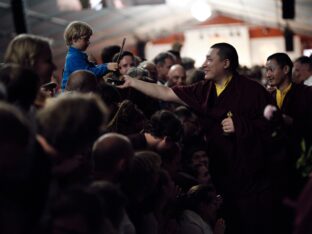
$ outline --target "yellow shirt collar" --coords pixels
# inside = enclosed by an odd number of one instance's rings
[[[231,75],[227,77],[226,78],[221,85],[215,83],[216,91],[218,97],[224,90],[227,86],[231,80],[232,79],[232,75]]]
[[[287,87],[282,90],[278,89],[276,89],[276,101],[279,108],[281,109],[284,99],[286,95],[289,91],[292,85],[292,83],[290,83]]]

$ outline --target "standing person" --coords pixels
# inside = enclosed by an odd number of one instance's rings
[[[311,86],[312,86],[312,60],[310,57],[304,56],[300,56],[302,57],[297,58],[294,63],[293,76],[293,82],[298,84],[303,83],[306,85]]]
[[[172,87],[176,85],[185,85],[186,83],[186,74],[185,70],[183,66],[179,64],[176,64],[170,67],[168,74],[168,79],[167,83],[166,83],[168,87]]]
[[[161,52],[155,57],[153,61],[156,66],[158,76],[157,79],[157,83],[161,85],[164,85],[168,80],[168,73],[171,66],[174,65],[175,61],[175,59],[173,55],[171,53],[167,52]]]
[[[114,61],[118,62],[118,66],[119,72],[122,76],[123,75],[127,74],[128,70],[133,67],[135,67],[135,58],[133,54],[129,51],[123,51],[121,54],[117,53],[114,55],[113,60]],[[117,61],[117,60],[119,56],[119,61]]]
[[[293,216],[293,212],[281,202],[286,198],[296,200],[299,193],[302,190],[304,182],[300,176],[295,164],[301,155],[301,149],[302,139],[304,139],[308,150],[311,143],[311,134],[312,126],[311,122],[312,114],[312,88],[301,84],[297,84],[292,81],[292,73],[293,63],[287,54],[283,53],[276,53],[269,56],[266,63],[266,76],[270,85],[277,88],[272,94],[273,102],[275,106],[267,106],[275,109],[275,113],[270,117],[266,116],[275,125],[275,134],[270,149],[272,154],[270,168],[274,192],[274,210],[276,218],[274,224],[276,227],[275,233],[292,233]]]
[[[77,70],[88,70],[94,73],[98,79],[101,77],[109,70],[113,71],[117,70],[117,63],[111,63],[96,65],[88,60],[88,55],[84,52],[90,44],[90,38],[93,33],[91,26],[84,22],[78,21],[72,21],[66,28],[64,33],[64,37],[66,44],[69,48],[66,57],[61,87],[63,91],[66,86],[69,76],[71,73]]]
[[[272,94],[274,101],[274,103],[279,111],[283,114],[284,128],[292,150],[291,150],[293,154],[299,156],[301,149],[300,143],[303,138],[309,146],[312,141],[311,137],[312,123],[311,125],[312,111],[311,103],[312,101],[312,88],[304,85],[292,82],[292,71],[293,63],[287,54],[283,53],[276,53],[269,56],[266,63],[266,76],[270,84],[276,87],[276,89]]]
[[[263,140],[269,131],[267,124],[262,114],[264,107],[268,104],[270,97],[264,88],[256,82],[240,76],[236,71],[239,65],[237,52],[234,47],[226,43],[217,43],[210,48],[203,66],[205,73],[205,80],[189,86],[176,86],[172,88],[144,82],[125,76],[125,82],[120,88],[133,87],[148,95],[162,100],[175,102],[189,106],[201,118],[201,122],[204,128],[211,161],[210,167],[213,183],[224,198],[224,217],[227,223],[227,233],[271,233],[271,193],[269,183],[266,178],[266,161],[264,155],[264,145]]]
[[[11,63],[18,64],[24,67],[28,68],[32,70],[38,75],[39,79],[39,86],[40,88],[35,101],[35,106],[40,107],[44,106],[46,98],[53,96],[52,90],[55,89],[55,84],[51,80],[53,73],[56,68],[56,66],[53,61],[52,55],[51,44],[51,40],[45,37],[29,34],[21,34],[13,38],[5,52],[4,61],[6,63]]]

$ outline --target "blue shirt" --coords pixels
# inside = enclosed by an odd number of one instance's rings
[[[104,64],[96,65],[88,61],[88,57],[86,53],[83,52],[78,49],[71,47],[69,47],[69,49],[67,53],[66,58],[63,75],[61,87],[63,91],[64,90],[66,86],[69,76],[71,73],[77,70],[88,70],[94,73],[97,78],[99,78],[103,76],[108,70],[107,68],[107,64]]]

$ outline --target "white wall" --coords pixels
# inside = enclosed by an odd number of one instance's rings
[[[171,44],[154,44],[150,42],[148,42],[145,47],[145,56],[147,60],[153,60],[155,56],[161,52],[163,52],[167,51],[171,49]]]
[[[254,65],[264,65],[268,56],[274,53],[280,52],[284,52],[288,54],[292,60],[293,60],[301,55],[300,48],[301,45],[300,40],[298,36],[294,36],[294,51],[292,52],[286,52],[284,38],[282,37],[259,38],[255,38],[251,40],[251,64]]]
[[[245,26],[238,26],[211,26],[203,28],[189,30],[185,32],[185,42],[181,52],[182,57],[185,56],[193,58],[196,62],[196,66],[201,66],[205,60],[207,53],[209,49],[213,44],[221,42],[225,42],[233,45],[237,49],[239,57],[240,64],[250,66],[250,54],[249,37],[248,28]]]
[[[185,41],[181,51],[181,57],[191,57],[197,62],[194,64],[198,67],[202,65],[205,60],[208,50],[214,43],[225,42],[232,44],[237,50],[239,57],[239,61],[241,65],[245,65],[249,67],[255,65],[264,65],[268,56],[277,52],[285,52],[285,43],[283,37],[259,38],[249,39],[249,31],[247,26],[235,25],[231,26],[212,26],[196,29],[192,29],[185,31]],[[171,49],[171,44],[163,44],[155,45],[151,43],[147,43],[145,50],[147,60],[151,60],[159,53]],[[291,59],[293,60],[301,55],[301,44],[298,36],[294,36],[294,52],[287,52]]]

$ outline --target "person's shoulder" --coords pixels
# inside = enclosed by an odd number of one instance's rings
[[[244,76],[239,75],[235,75],[235,77],[236,77],[240,84],[241,85],[242,85],[249,89],[261,91],[261,92],[263,91],[267,92],[264,86],[259,83],[258,81],[248,78]]]

